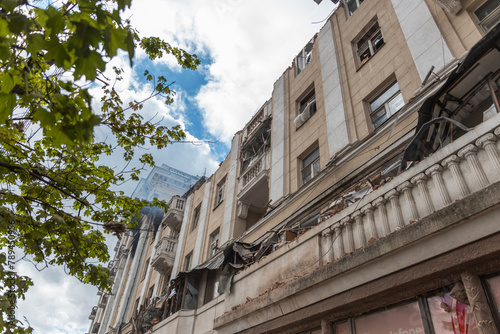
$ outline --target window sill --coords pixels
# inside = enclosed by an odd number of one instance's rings
[[[387,43],[384,43],[371,57],[369,57],[367,61],[366,61],[362,64],[357,66],[356,72],[360,71],[363,67],[373,59],[380,51]]]
[[[213,207],[212,211],[216,211],[214,210],[216,209],[225,201],[223,200],[221,201]]]

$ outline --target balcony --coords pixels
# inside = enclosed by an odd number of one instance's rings
[[[160,240],[156,246],[153,257],[151,260],[151,266],[160,273],[165,274],[169,272],[172,268],[174,263],[175,258],[175,254],[177,246],[177,240],[169,236],[165,236]]]
[[[169,208],[165,214],[162,223],[163,224],[169,227],[173,230],[179,230],[183,219],[184,213],[185,203],[185,199],[179,196],[173,196],[169,203],[168,202]]]
[[[91,320],[95,319],[97,311],[98,308],[95,306],[94,306],[91,311],[90,315],[89,316],[89,320]]]
[[[93,334],[97,334],[99,330],[100,324],[101,323],[94,323],[92,327],[92,329],[91,333]]]
[[[234,276],[232,290],[245,292],[226,295],[225,314],[215,319],[214,328],[221,333],[232,332],[234,324],[244,323],[249,327],[255,327],[261,324],[258,318],[250,315],[257,314],[265,304],[274,321],[281,316],[296,316],[290,310],[313,308],[317,305],[329,305],[323,299],[346,298],[353,299],[352,289],[361,289],[372,282],[375,287],[383,286],[388,290],[384,293],[393,294],[396,283],[393,278],[388,278],[387,286],[379,282],[389,275],[397,275],[405,270],[405,277],[416,286],[420,275],[433,275],[438,269],[450,276],[467,268],[461,261],[473,263],[478,256],[491,256],[489,247],[480,247],[480,243],[499,235],[500,228],[498,224],[500,196],[500,115],[496,114],[414,166],[364,196],[354,204],[328,217],[321,223],[286,245]],[[421,265],[420,269],[428,265],[427,261],[439,261],[429,267],[429,273],[412,268]],[[364,290],[360,303],[364,303],[370,291]],[[285,311],[283,305],[294,305]],[[378,296],[378,301],[388,296]]]
[[[238,200],[242,203],[258,211],[265,210],[268,202],[268,194],[269,192],[268,183],[270,167],[270,151],[268,150],[263,153],[252,160],[248,167],[239,177]]]
[[[104,294],[101,298],[101,299],[98,305],[99,308],[105,308],[108,300],[108,294]]]

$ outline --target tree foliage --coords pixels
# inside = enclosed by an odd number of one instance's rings
[[[150,203],[130,198],[111,189],[130,178],[138,179],[140,168],[116,171],[99,163],[99,158],[120,150],[126,163],[136,158],[144,164],[155,165],[151,155],[134,156],[135,149],[143,145],[152,145],[160,148],[185,137],[179,126],[168,128],[141,117],[142,101],[134,101],[125,106],[115,86],[116,81],[121,80],[123,69],[114,68],[115,77],[108,79],[103,74],[107,64],[123,49],[132,63],[136,48],[140,48],[152,59],[168,55],[174,56],[183,68],[194,69],[200,63],[196,57],[155,37],[140,37],[129,21],[122,19],[123,13],[131,4],[131,0],[67,0],[50,5],[28,0],[1,0],[0,5],[0,245],[3,252],[0,256],[0,333],[23,333],[32,331],[13,316],[16,300],[23,297],[32,283],[29,277],[19,276],[15,270],[16,261],[25,258],[42,265],[62,265],[67,273],[102,289],[109,289],[111,282],[108,269],[98,264],[110,260],[103,234],[94,225],[113,221],[123,221],[130,225],[142,207],[149,204],[166,208],[165,203],[157,201]],[[166,78],[153,76],[146,70],[144,77],[153,84],[154,90],[150,97],[161,96],[167,104],[172,102],[172,93]],[[113,144],[97,141],[94,136],[94,128],[107,127],[114,136]],[[95,111],[89,87],[102,86],[101,109]]]

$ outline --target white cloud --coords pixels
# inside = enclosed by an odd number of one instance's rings
[[[196,99],[202,111],[204,122],[210,133],[228,144],[236,131],[240,130],[261,105],[271,97],[273,84],[291,63],[293,58],[307,42],[320,29],[321,24],[314,25],[310,22],[325,19],[334,6],[332,2],[326,0],[319,6],[311,0],[277,0],[272,2],[263,0],[246,1],[240,0],[216,0],[212,1],[194,0],[176,1],[145,0],[134,3],[132,21],[138,27],[142,35],[153,35],[175,42],[193,52],[208,52],[214,61],[208,69],[210,81],[202,88]]]

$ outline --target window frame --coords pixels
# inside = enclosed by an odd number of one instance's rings
[[[184,267],[183,265],[184,271],[188,271],[190,270],[193,254],[193,252],[189,252],[184,258]]]
[[[220,236],[219,229],[216,229],[215,231],[210,234],[209,256],[209,258],[210,258],[215,255],[218,245],[220,238]],[[213,247],[214,242],[216,243],[215,247]]]
[[[398,113],[405,105],[404,100],[398,81],[394,79],[382,89],[372,98],[368,102],[369,114],[371,123],[375,130],[382,126],[386,122],[394,115]],[[388,97],[374,109],[372,106],[375,103],[381,101],[376,101],[381,98],[395,86],[397,85],[398,90]],[[391,112],[390,103],[397,100],[399,97],[403,103],[397,110]],[[374,120],[374,116],[382,110],[385,110],[385,115]],[[381,120],[382,118],[382,122],[378,122]]]
[[[500,22],[500,1],[497,7],[489,13],[483,18],[481,19],[479,18],[477,13],[475,13],[479,10],[490,1],[498,1],[496,0],[485,0],[487,1],[483,1],[477,6],[472,11],[472,13],[473,17],[477,24],[483,31],[485,34],[489,31]],[[489,25],[494,24],[491,26]],[[489,28],[487,27],[490,26]]]
[[[378,20],[374,20],[367,28],[363,29],[363,34],[357,38],[352,43],[354,48],[358,69],[362,67],[365,64],[386,44],[382,30]],[[380,40],[382,44],[378,45]],[[362,58],[363,55],[366,55],[366,57]]]
[[[303,185],[309,182],[321,171],[319,146],[317,146],[308,153],[305,157],[301,159],[301,179]],[[307,180],[304,176],[304,172],[309,170],[308,176]],[[306,161],[311,158],[311,160],[306,166]]]
[[[224,177],[217,185],[216,196],[215,200],[215,204],[214,208],[218,207],[224,200],[225,196],[225,183],[226,179]]]
[[[346,14],[348,18],[354,14],[354,13],[359,7],[363,2],[365,0],[354,0],[354,1],[356,4],[356,8],[351,12],[348,5],[347,0],[343,0],[344,5],[346,10]]]
[[[193,215],[193,220],[191,226],[191,231],[194,231],[198,226],[201,213],[201,204],[194,209]]]

